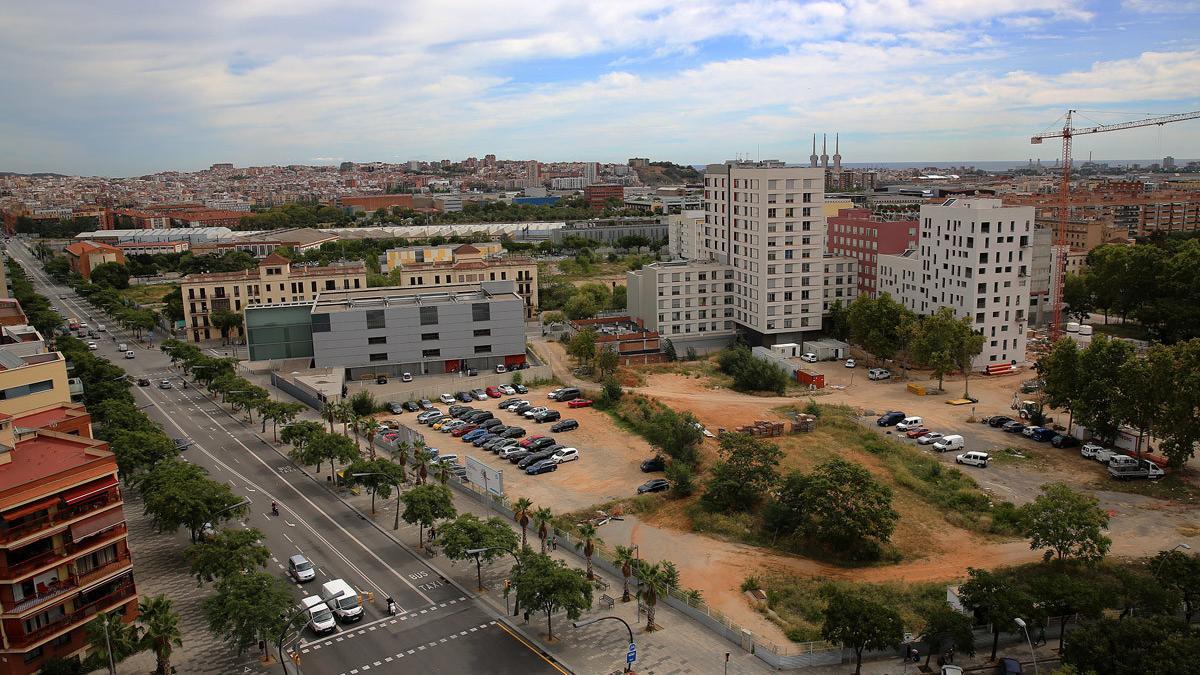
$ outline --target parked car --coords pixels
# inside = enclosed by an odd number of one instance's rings
[[[990,454],[980,451],[970,451],[956,456],[956,463],[960,464],[969,465],[986,468],[990,460]]]
[[[433,410],[434,406],[431,400],[427,399],[422,399],[419,401],[419,405],[422,409],[429,410]]]
[[[416,412],[422,409],[421,407],[416,401],[410,400],[403,403],[403,409],[412,412]]]
[[[98,348],[97,344],[94,342],[88,342],[86,347],[90,350],[97,350]]]
[[[521,399],[515,398],[510,398],[500,401],[497,405],[498,409],[503,409],[507,406],[515,403]]]
[[[527,387],[521,384],[513,384],[512,386],[516,393],[521,394],[527,394],[529,390]]]
[[[497,364],[495,367],[494,372],[498,374],[502,374],[507,372],[508,368],[503,364]]]
[[[386,376],[382,375],[377,376],[375,382],[380,385],[387,384],[388,380]]]
[[[502,393],[498,387],[494,386],[490,386],[485,389],[486,395],[491,398],[501,398]]]
[[[934,431],[929,431],[918,438],[917,443],[921,445],[930,445],[943,438],[944,434]]]
[[[932,446],[935,451],[942,452],[958,450],[965,448],[965,440],[963,436],[959,435],[948,435],[934,442]]]
[[[445,417],[445,415],[439,411],[434,410],[429,412],[430,416],[425,419],[424,424],[431,425],[435,423]]]
[[[401,377],[402,382],[412,382],[413,378],[412,374],[408,372],[404,372]]]
[[[559,464],[577,460],[579,459],[579,452],[577,448],[572,447],[568,447],[557,450],[551,458]]]
[[[818,361],[817,354],[809,352],[801,355],[800,358],[802,361],[810,363],[815,363]]]
[[[921,426],[916,428],[907,430],[905,434],[906,437],[912,439],[918,439],[923,436],[927,434],[930,430],[923,426]]]
[[[511,440],[502,436],[497,436],[481,446],[481,449],[492,451],[512,441]]]
[[[532,419],[538,415],[549,410],[549,409],[543,406],[539,406],[537,407],[533,407],[523,412],[522,415],[527,418]]]
[[[479,428],[478,427],[463,435],[460,439],[464,442],[473,442],[477,438],[489,432],[485,429]]]
[[[657,455],[653,457],[645,460],[640,463],[639,467],[642,472],[653,472],[665,470],[665,461],[661,456]]]
[[[460,418],[467,412],[475,410],[472,406],[452,405],[447,410],[448,414],[453,417]]]
[[[515,447],[505,452],[499,453],[502,459],[506,459],[512,463],[516,463],[534,452],[525,448]]]
[[[555,391],[550,398],[560,402],[568,402],[582,397],[579,389],[572,387],[568,387]]]
[[[536,422],[540,423],[553,422],[558,420],[562,417],[558,410],[547,410],[540,413],[533,418]]]
[[[867,375],[869,380],[879,380],[890,379],[890,371],[882,368],[873,368],[868,370],[868,374]]]
[[[497,454],[502,459],[508,459],[520,453],[529,453],[530,451],[517,445],[509,445],[511,446],[506,446],[499,450]]]
[[[880,416],[877,421],[877,425],[882,427],[893,426],[903,421],[906,417],[905,412],[895,411],[889,411]]]
[[[507,384],[501,384],[498,388],[502,394],[511,396],[515,394],[516,390],[511,386]]]
[[[519,469],[524,469],[537,462],[551,458],[557,450],[544,449],[534,452],[532,451],[527,455],[515,463]]]
[[[1036,442],[1046,442],[1052,440],[1058,433],[1052,429],[1041,427],[1037,427],[1033,433],[1028,436]]]
[[[491,418],[481,421],[479,424],[480,428],[483,428],[491,430],[499,428],[505,426],[502,421],[496,418]]]
[[[450,433],[452,437],[461,437],[477,429],[477,425],[467,423],[452,430]]]
[[[590,399],[576,399],[568,402],[568,408],[578,408],[589,407],[593,405],[594,401]]]
[[[541,450],[554,444],[555,442],[552,437],[543,437],[535,440],[526,447],[531,450]]]
[[[640,494],[665,491],[670,488],[670,483],[665,479],[653,479],[644,483],[637,488],[637,493]]]
[[[470,393],[475,400],[480,401],[486,401],[489,397],[487,393],[484,389],[473,389]]]
[[[1103,464],[1109,464],[1112,458],[1119,455],[1117,451],[1105,448],[1101,448],[1095,452],[1093,459]]]
[[[545,436],[535,434],[527,437],[518,444],[522,447],[526,448],[534,442],[540,439],[545,438]]]
[[[1019,433],[1023,431],[1026,425],[1018,421],[1014,420],[1004,424],[1001,428],[1002,431],[1009,433]]]
[[[1003,415],[989,417],[987,423],[987,424],[994,428],[999,428],[1009,423],[1014,421],[1013,418]]]
[[[1058,434],[1051,439],[1051,446],[1058,448],[1062,448],[1075,447],[1080,445],[1080,440],[1072,436],[1063,434]]]
[[[442,403],[447,405],[455,403],[457,401],[453,395],[446,393],[444,393],[439,396],[439,399]]]
[[[461,392],[457,392],[456,396],[460,401],[464,402],[469,403],[474,401],[474,399],[469,393],[464,391],[459,391]]]
[[[472,443],[475,447],[482,447],[486,443],[499,438],[497,434],[489,432],[473,440]]]
[[[532,407],[530,401],[523,399],[518,399],[503,408],[514,413],[518,407],[527,405]]]
[[[1082,446],[1080,450],[1081,456],[1085,458],[1094,458],[1098,452],[1104,450],[1104,448],[1098,444],[1088,443]]]
[[[904,432],[908,431],[908,430],[922,426],[923,422],[922,418],[918,416],[907,416],[896,425],[897,431]]]
[[[578,421],[573,419],[568,419],[564,420],[561,420],[550,427],[550,431],[554,433],[559,433],[576,429],[579,427]]]
[[[526,433],[523,428],[516,426],[508,426],[500,435],[506,438],[513,439],[521,438]]]
[[[515,413],[519,415],[523,415],[527,411],[533,409],[535,406],[527,402],[509,408],[509,411]]]
[[[386,406],[389,412],[399,415],[403,413],[405,409],[403,405],[399,402],[393,401],[389,401]]]
[[[550,459],[546,459],[534,464],[525,469],[525,473],[528,475],[537,475],[548,472],[556,471],[558,467],[558,463]]]
[[[854,368],[856,367],[856,363],[855,359],[851,358],[845,361],[845,367],[848,368]]]

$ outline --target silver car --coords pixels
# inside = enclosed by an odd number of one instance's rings
[[[297,554],[291,556],[288,561],[288,565],[287,569],[288,573],[296,582],[301,583],[313,580],[315,577],[315,568],[311,562],[303,555]]]

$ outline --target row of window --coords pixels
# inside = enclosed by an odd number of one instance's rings
[[[422,349],[422,358],[439,358],[442,356],[440,348]],[[384,362],[389,361],[389,355],[384,351],[379,353],[373,353],[369,354],[369,361],[374,362]],[[474,348],[474,354],[479,355],[492,353],[492,345],[476,345]]]
[[[247,296],[255,296],[263,292],[272,292],[276,284],[268,283],[263,285],[266,289],[261,289],[259,284],[247,284],[246,291]],[[188,287],[188,299],[207,299],[207,287]],[[342,279],[342,289],[361,289],[361,279]],[[299,294],[305,293],[303,281],[290,282],[290,293]],[[338,289],[336,279],[326,279],[323,285],[323,290],[329,291]],[[214,298],[222,298],[227,296],[226,287],[220,286],[212,289]],[[232,287],[232,297],[241,297],[241,285],[235,283]],[[310,281],[310,292],[315,293],[319,292],[317,281]],[[282,292],[287,290],[284,283],[279,283],[277,290]]]

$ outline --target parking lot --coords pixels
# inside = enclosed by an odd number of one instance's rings
[[[550,423],[540,424],[515,413],[498,409],[498,403],[513,397],[507,395],[464,405],[491,412],[506,425],[520,426],[530,435],[551,435],[560,444],[579,449],[580,459],[559,465],[556,471],[533,476],[527,475],[515,465],[456,437],[417,423],[413,412],[389,416],[424,434],[428,446],[437,448],[440,454],[457,454],[460,464],[466,465],[466,457],[471,457],[503,472],[506,496],[510,499],[528,497],[540,506],[546,506],[557,512],[573,511],[610,500],[634,495],[638,486],[650,478],[661,477],[662,473],[644,474],[637,466],[655,453],[644,440],[618,427],[607,414],[589,407],[569,408],[568,404],[549,400],[546,395],[554,387],[538,387],[516,397],[528,400],[532,404],[558,410],[562,420],[573,419],[579,422],[579,428],[558,434],[549,433]],[[448,405],[435,402],[439,410],[446,412]]]

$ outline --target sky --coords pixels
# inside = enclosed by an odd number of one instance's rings
[[[1200,0],[534,0],[469,1],[249,0],[174,2],[8,0],[0,14],[0,170],[118,176],[205,168],[216,161],[248,165],[458,159],[492,153],[506,159],[621,162],[635,156],[695,165],[743,156],[806,163],[814,134],[839,134],[844,162],[1054,159],[1061,152],[1058,140],[1031,147],[1029,136],[1059,126],[1067,108],[1080,109],[1080,126],[1200,109]],[[1076,159],[1200,158],[1200,119],[1165,126],[1076,137]]]

